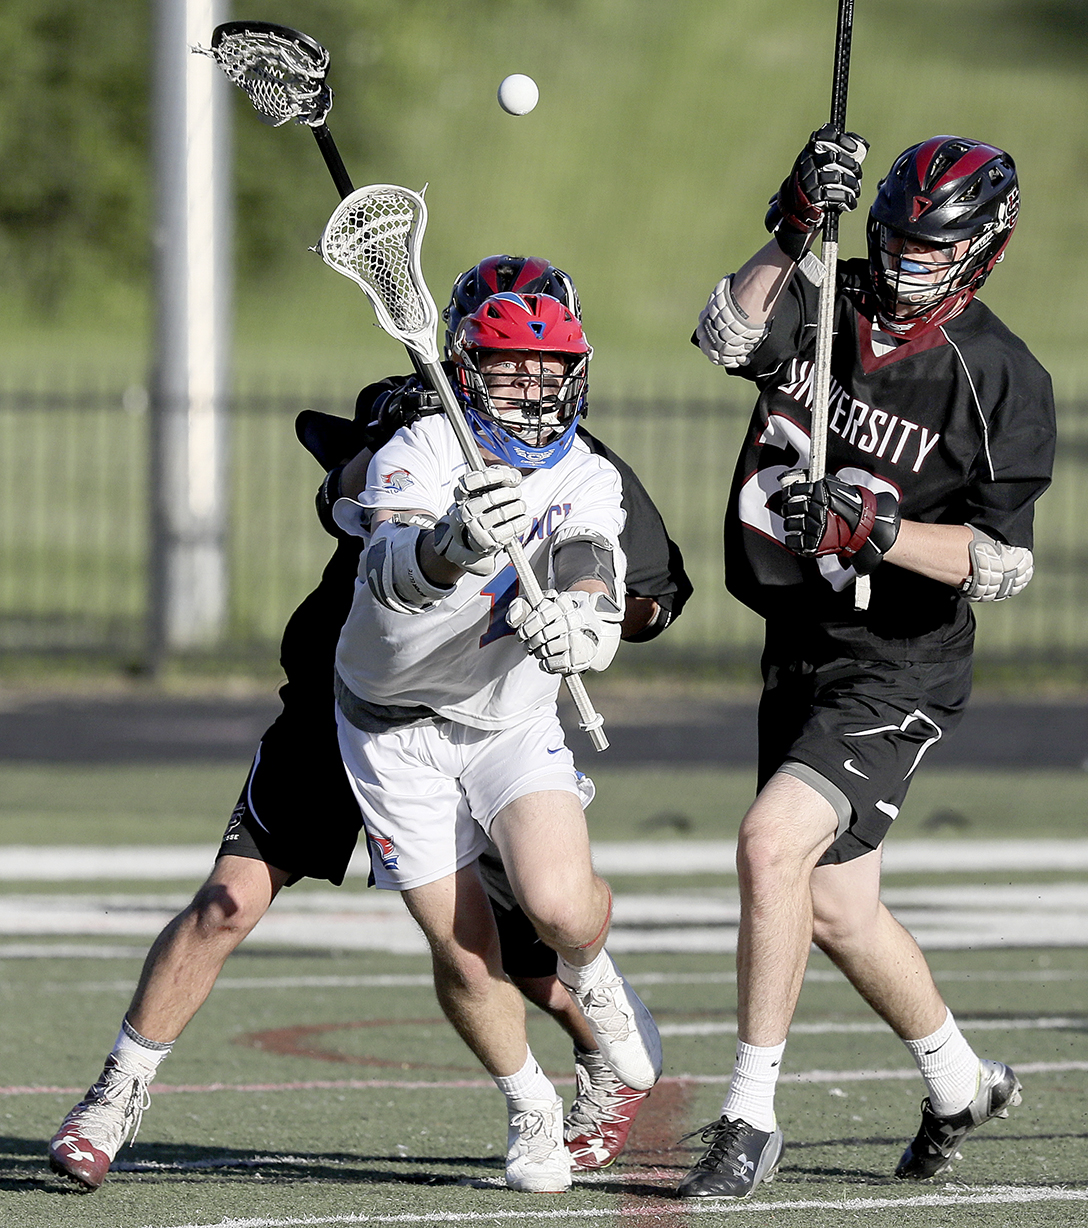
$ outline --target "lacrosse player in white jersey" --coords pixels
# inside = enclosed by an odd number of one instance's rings
[[[624,521],[619,473],[575,435],[586,398],[590,349],[576,315],[550,295],[494,295],[460,323],[452,343],[456,391],[487,468],[470,471],[446,417],[429,416],[398,432],[373,458],[359,500],[341,499],[333,509],[338,523],[366,541],[351,611],[338,643],[336,662],[337,717],[342,757],[362,811],[378,888],[400,891],[432,947],[437,995],[447,1016],[506,1096],[509,1122],[506,1183],[519,1191],[559,1191],[570,1187],[570,1154],[563,1143],[563,1103],[527,1048],[522,998],[502,973],[495,921],[476,864],[490,837],[499,848],[515,895],[542,938],[559,956],[558,972],[617,1077],[634,1090],[651,1087],[661,1072],[660,1041],[653,1020],[603,950],[611,912],[611,890],[593,871],[583,810],[593,788],[576,770],[555,711],[560,675],[607,668],[619,643],[625,561],[618,540]],[[535,609],[522,597],[505,549],[517,536],[545,592]]]

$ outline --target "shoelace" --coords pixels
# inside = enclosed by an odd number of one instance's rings
[[[78,1114],[80,1134],[104,1150],[119,1149],[126,1139],[131,1143],[135,1141],[141,1124],[143,1114],[150,1106],[151,1100],[147,1080],[137,1073],[114,1068],[90,1089],[86,1098],[73,1112],[73,1116]],[[116,1121],[116,1107],[123,1103],[120,1129]]]
[[[622,985],[618,981],[604,983],[592,988],[580,996],[586,1010],[594,1012],[594,1019],[599,1029],[620,1040],[625,1040],[634,1032],[633,1020],[623,1004],[619,995]]]
[[[619,1081],[602,1060],[591,1074],[587,1064],[579,1063],[576,1067],[577,1093],[566,1121],[568,1130],[583,1133],[598,1131],[603,1124],[619,1122],[624,1119],[623,1110],[630,1101],[641,1099],[644,1093],[632,1091]]]
[[[731,1121],[727,1119],[720,1119],[680,1137],[679,1144],[698,1135],[702,1142],[709,1145],[709,1150],[694,1167],[709,1171],[714,1171],[727,1162],[737,1176],[743,1175],[747,1167],[740,1162],[739,1153],[730,1154],[730,1149],[738,1147],[744,1125],[742,1121]]]
[[[558,1149],[558,1142],[548,1134],[546,1114],[537,1108],[516,1113],[510,1119],[511,1126],[518,1134],[520,1142],[524,1145],[524,1152],[534,1158],[545,1158]]]

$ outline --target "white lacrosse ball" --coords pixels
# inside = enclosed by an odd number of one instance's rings
[[[500,106],[508,113],[514,115],[523,115],[532,111],[537,104],[539,97],[538,87],[532,78],[523,74],[512,74],[503,79],[498,88],[497,96]]]

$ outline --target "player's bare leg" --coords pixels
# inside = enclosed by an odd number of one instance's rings
[[[608,886],[593,872],[588,833],[581,804],[574,794],[559,790],[532,793],[512,801],[498,813],[492,825],[491,837],[499,848],[514,893],[543,941],[574,967],[586,965],[602,950],[607,934],[611,898]]]
[[[647,1009],[617,970],[604,948],[610,922],[611,891],[593,870],[584,813],[577,796],[559,789],[528,794],[507,804],[494,819],[489,835],[498,847],[516,898],[542,938],[559,956],[558,975],[585,1018],[606,1063],[624,1086],[641,1092],[653,1086],[661,1072],[660,1036]]]
[[[837,820],[833,807],[817,791],[791,775],[778,774],[768,782],[741,822],[737,855],[741,910],[737,947],[738,1038],[746,1044],[763,1047],[784,1043],[802,984],[812,937],[812,909],[810,879],[817,861],[835,836]]]
[[[957,1155],[959,1146],[972,1130],[1020,1103],[1020,1085],[1012,1069],[1000,1062],[979,1059],[963,1036],[938,991],[924,957],[913,937],[894,919],[879,899],[880,855],[877,851],[842,865],[821,867],[812,874],[814,941],[837,964],[861,995],[902,1039],[918,1065],[929,1094],[922,1107],[922,1125],[900,1160],[895,1173],[899,1178],[926,1179],[948,1170]]]
[[[812,872],[813,941],[832,959],[863,998],[903,1041],[917,1039],[935,1032],[945,1020],[947,1010],[924,957],[913,937],[897,922],[879,898],[881,855],[879,850],[843,864],[818,867]]]
[[[143,1113],[150,1103],[148,1086],[173,1043],[207,997],[225,961],[262,916],[289,875],[260,861],[226,855],[220,859],[190,905],[163,930],[148,953],[137,989],[119,1035],[97,1082],[66,1116],[49,1147],[50,1167],[86,1189],[98,1189],[120,1147],[130,1135],[134,1138]]]
[[[402,893],[410,912],[423,929],[431,948],[436,990],[445,1015],[491,1075],[506,1098],[509,1122],[506,1179],[511,1188],[529,1192],[560,1191],[569,1188],[571,1159],[563,1140],[563,1105],[550,1081],[533,1058],[526,1041],[523,997],[502,972],[500,947],[492,909],[474,864],[446,877]]]
[[[127,1016],[132,1026],[151,1041],[174,1042],[206,999],[227,958],[253,929],[289,877],[288,873],[259,860],[228,855],[221,857],[189,906],[166,926],[150,949]]]
[[[774,1096],[787,1034],[803,981],[812,935],[813,920],[810,881],[816,863],[835,836],[838,819],[831,804],[806,783],[782,772],[770,779],[744,817],[739,834],[737,859],[741,902],[737,954],[738,1039],[735,1067],[721,1117],[697,1132],[708,1148],[677,1187],[681,1197],[746,1198],[757,1184],[773,1179],[783,1148],[783,1138],[774,1113]]]
[[[492,1076],[509,1076],[521,1068],[525,1061],[526,1046],[523,999],[502,972],[498,938],[490,905],[474,864],[437,881],[401,893],[412,916],[423,929],[431,949],[436,991],[445,1015]]]

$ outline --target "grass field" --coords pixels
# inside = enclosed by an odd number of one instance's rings
[[[146,936],[5,930],[0,935],[0,1224],[14,1228],[168,1228],[373,1223],[432,1223],[704,1224],[727,1221],[793,1228],[837,1228],[856,1224],[1037,1226],[1048,1228],[1088,1222],[1088,1160],[1084,1121],[1088,1094],[1088,948],[1077,944],[932,950],[931,962],[952,1006],[979,1050],[1016,1065],[1025,1084],[1024,1106],[971,1139],[950,1180],[906,1188],[889,1176],[916,1123],[922,1089],[905,1051],[823,958],[814,955],[789,1049],[778,1105],[788,1148],[779,1176],[749,1203],[688,1207],[668,1194],[695,1154],[679,1137],[716,1116],[731,1062],[735,1006],[730,957],[721,951],[655,950],[625,954],[623,964],[663,1027],[667,1068],[619,1162],[560,1196],[517,1196],[502,1188],[503,1102],[439,1016],[424,955],[283,945],[256,934],[243,947],[167,1062],[139,1136],[98,1194],[81,1197],[50,1174],[44,1162],[45,1141],[102,1064],[139,969]],[[244,767],[78,768],[0,767],[0,845],[83,845],[90,848],[211,843],[217,837]],[[1077,839],[1088,807],[1088,773],[933,773],[919,780],[897,829],[897,839],[988,843],[1014,837]],[[590,814],[597,839],[657,843],[730,839],[752,787],[748,771],[623,772],[594,770],[600,792]],[[907,900],[920,883],[1000,893],[1012,884],[1042,900],[1088,887],[1088,872],[949,872],[888,877],[889,896]],[[3,882],[0,904],[31,893],[115,893],[109,908],[122,915],[150,899],[181,900],[196,881],[131,881]],[[735,879],[707,874],[612,879],[618,900],[731,900]],[[529,1019],[533,1049],[570,1098],[570,1047],[554,1025],[537,1013]],[[317,884],[292,888],[284,907],[321,898]],[[363,885],[350,879],[337,897],[347,909]],[[952,808],[964,822],[932,824]]]

